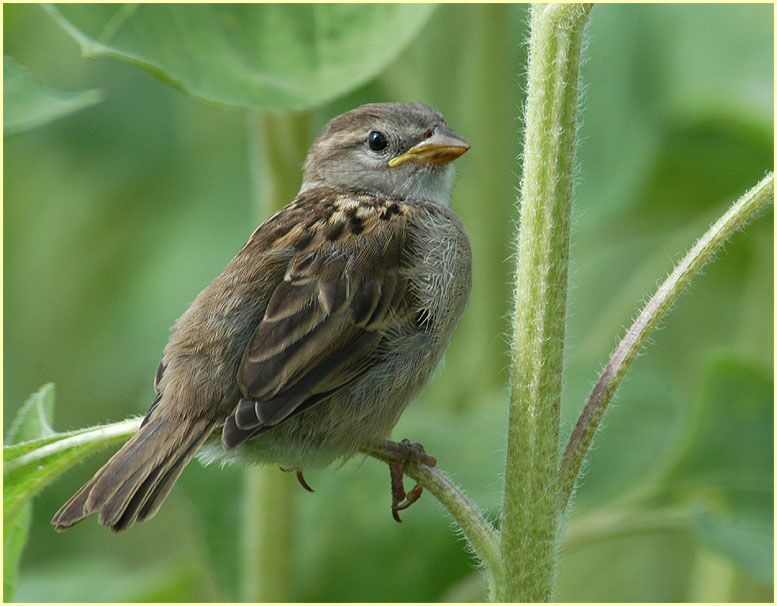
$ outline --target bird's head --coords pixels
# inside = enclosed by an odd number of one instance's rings
[[[305,164],[302,190],[323,186],[360,189],[392,197],[415,197],[445,205],[449,203],[452,174],[450,162],[470,149],[468,143],[450,130],[443,116],[438,112],[422,104],[379,103],[364,105],[341,115],[330,121],[310,148]]]

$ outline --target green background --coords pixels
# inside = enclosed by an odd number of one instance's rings
[[[256,113],[202,102],[127,63],[108,58],[82,59],[77,45],[40,6],[4,5],[5,52],[56,91],[103,90],[102,102],[43,126],[4,138],[4,420],[7,425],[29,394],[48,381],[57,384],[56,430],[74,429],[143,412],[151,400],[153,375],[171,323],[242,245],[260,219],[262,175],[257,173]],[[733,239],[686,293],[636,364],[607,416],[592,451],[566,527],[557,598],[564,601],[773,600],[773,372],[773,217],[771,209]],[[567,435],[598,372],[630,319],[683,252],[729,204],[773,167],[773,8],[767,5],[599,6],[593,11],[582,73],[583,93],[571,259],[568,340],[562,430]],[[333,116],[365,101],[422,101],[439,109],[473,149],[459,161],[453,204],[471,235],[475,260],[473,296],[443,367],[393,433],[419,441],[491,516],[498,516],[504,458],[511,271],[525,66],[526,6],[450,5],[359,23],[357,13],[339,19],[371,51],[345,67],[364,83],[347,94],[304,68],[305,55],[290,43],[281,66],[307,95],[303,100],[272,96],[274,108],[313,103],[311,137]],[[190,465],[157,517],[117,536],[89,521],[61,536],[47,522],[59,506],[105,459],[101,453],[65,476],[35,500],[31,536],[24,554],[15,599],[21,601],[237,601],[242,567],[241,469]],[[315,601],[422,601],[482,599],[472,559],[440,507],[427,495],[395,525],[389,513],[388,471],[374,460],[305,474],[317,493],[297,493],[294,536],[295,575],[289,581],[292,599]],[[182,32],[156,42],[183,67],[190,52],[212,67],[195,78],[230,98],[243,93],[212,77],[225,71],[208,38]],[[287,7],[276,28],[279,39],[306,7]],[[253,19],[224,9],[236,24],[251,28]],[[391,27],[406,32],[404,41],[387,40]],[[263,98],[246,96],[244,102],[256,108]],[[350,59],[358,47],[343,46]]]

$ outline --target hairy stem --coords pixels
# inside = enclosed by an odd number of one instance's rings
[[[293,600],[295,539],[294,528],[296,524],[295,507],[297,487],[293,475],[284,473],[274,467],[247,468],[244,475],[242,581],[241,598],[247,602],[280,602]],[[310,117],[308,113],[248,115],[248,126],[249,161],[251,166],[255,203],[258,215],[262,221],[282,207],[292,201],[299,189],[302,163],[309,143]]]
[[[581,42],[591,5],[534,5],[532,9],[520,212],[517,270],[515,279],[510,406],[500,549],[505,568],[504,582],[497,584],[496,600],[523,602],[549,601],[551,596],[558,556],[557,551],[560,514],[558,504],[557,471],[569,246],[569,236]]]
[[[593,389],[571,435],[561,462],[559,472],[559,494],[562,510],[568,504],[583,462],[602,417],[628,369],[652,332],[690,282],[715,255],[729,238],[774,199],[774,173],[770,173],[755,186],[738,199],[710,228],[696,243],[670,274],[644,307],[612,354]]]
[[[500,584],[504,573],[498,545],[498,536],[492,524],[488,522],[480,510],[450,479],[447,475],[438,468],[420,463],[408,462],[404,468],[405,473],[436,498],[456,522],[467,540],[470,546],[486,569],[492,596],[495,585]],[[363,451],[376,459],[387,462],[392,459],[392,450],[376,446]]]

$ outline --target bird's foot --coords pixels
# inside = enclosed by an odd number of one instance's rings
[[[400,442],[386,441],[382,446],[382,451],[389,459],[388,463],[391,477],[392,504],[391,508],[393,520],[402,523],[399,512],[409,507],[421,497],[423,490],[421,486],[417,484],[407,493],[404,487],[404,467],[407,462],[419,463],[431,466],[436,466],[436,459],[425,452],[422,445],[417,443],[413,443],[405,439]]]
[[[424,464],[433,467],[437,465],[436,458],[426,453],[423,447],[420,443],[414,443],[407,439],[403,439],[400,443],[387,440],[380,445],[379,452],[384,455],[389,459],[404,462],[411,462]]]
[[[280,467],[281,471],[288,472],[295,471],[296,478],[301,486],[307,491],[312,493],[315,492],[314,490],[308,483],[304,477],[302,470],[299,468],[290,468]]]

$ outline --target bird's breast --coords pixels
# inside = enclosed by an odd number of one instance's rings
[[[446,342],[452,333],[467,303],[471,288],[471,250],[468,237],[461,221],[450,209],[437,205],[427,205],[420,211],[418,220],[412,222],[409,229],[408,260],[410,287],[416,306],[416,321],[419,327],[432,333]]]

